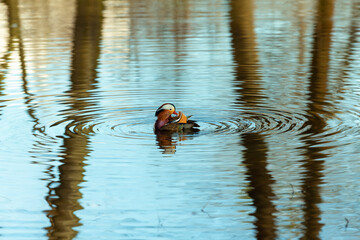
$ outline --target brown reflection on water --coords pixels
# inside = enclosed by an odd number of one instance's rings
[[[230,14],[231,18],[231,30],[232,36],[233,56],[236,66],[235,70],[236,76],[236,80],[235,84],[238,90],[240,88],[238,99],[239,104],[243,103],[248,105],[255,104],[255,105],[261,101],[261,92],[262,88],[259,75],[258,74],[258,54],[256,48],[257,46],[256,41],[254,17],[254,1],[235,1],[231,1],[231,10]]]
[[[258,73],[258,54],[256,48],[256,40],[254,24],[254,1],[241,1],[233,0],[231,3],[231,27],[234,63],[236,64],[235,71],[236,76],[235,83],[238,93],[237,104],[244,105],[249,107],[258,105],[261,101],[261,79]],[[256,219],[254,223],[255,226],[257,239],[275,239],[277,235],[276,232],[275,218],[274,214],[276,210],[272,200],[274,196],[272,185],[274,182],[273,178],[267,168],[267,155],[268,149],[263,135],[256,133],[247,133],[242,135],[242,144],[245,148],[244,153],[244,159],[243,163],[247,170],[246,172],[250,187],[247,194],[252,198],[255,209],[254,215]]]
[[[324,158],[329,156],[323,152],[333,147],[319,145],[325,142],[317,137],[324,132],[327,124],[327,119],[333,117],[333,113],[327,110],[333,104],[327,100],[330,99],[327,89],[331,45],[332,21],[334,6],[334,1],[327,1],[319,0],[316,16],[309,83],[307,112],[309,129],[303,133],[302,140],[304,144],[301,148],[305,150],[302,165],[304,169],[301,188],[302,188],[304,206],[303,239],[318,239],[323,224],[319,222],[321,214],[318,204],[322,202],[320,192],[324,168]],[[254,5],[252,1],[231,1],[231,28],[234,60],[236,65],[235,71],[236,75],[236,85],[239,95],[237,104],[249,107],[259,106],[262,102],[262,82],[258,72],[259,65],[254,27]],[[272,187],[274,180],[267,168],[267,153],[268,149],[263,135],[255,133],[247,133],[242,135],[244,150],[244,164],[246,165],[248,178],[251,189],[247,192],[253,200],[255,211],[254,215],[256,219],[255,224],[258,239],[273,239],[277,236],[274,216],[276,209],[272,200],[274,196]],[[303,37],[300,37],[300,59],[304,56]]]
[[[353,1],[352,4],[352,9],[351,18],[352,20],[350,24],[349,37],[348,43],[346,48],[344,50],[346,54],[344,58],[344,64],[343,68],[342,73],[339,78],[341,80],[345,79],[349,72],[344,69],[348,69],[352,62],[352,59],[356,59],[357,58],[355,49],[356,49],[357,38],[358,28],[360,27],[358,21],[359,23],[360,13],[360,1]]]
[[[157,145],[158,145],[160,149],[162,149],[164,154],[174,154],[176,151],[176,142],[173,138],[172,133],[167,132],[157,131],[156,133],[156,137]]]
[[[328,75],[331,45],[331,36],[333,24],[332,20],[334,12],[334,1],[323,0],[319,0],[317,7],[317,14],[315,22],[315,26],[310,75],[309,94],[308,98],[309,102],[307,111],[309,116],[317,116],[309,118],[308,123],[311,127],[304,134],[303,139],[305,152],[302,166],[305,170],[301,185],[304,201],[304,205],[303,209],[304,215],[304,220],[303,222],[304,230],[302,239],[320,239],[319,235],[323,224],[320,222],[321,218],[321,211],[318,205],[322,200],[320,193],[324,168],[324,160],[328,155],[322,152],[332,147],[318,147],[323,141],[315,137],[323,132],[326,125],[326,119],[318,114],[331,118],[332,113],[325,110],[324,106],[332,104],[326,100],[327,92]]]
[[[9,1],[5,1],[8,7],[8,22],[9,26],[14,26],[9,28],[10,29],[9,50],[9,54],[13,51],[15,52],[16,47],[16,43],[18,44],[18,48],[21,72],[22,86],[23,91],[25,96],[25,102],[27,113],[34,123],[33,128],[33,132],[40,132],[44,133],[42,129],[37,127],[39,120],[36,116],[35,111],[36,107],[33,105],[32,100],[33,94],[28,90],[27,71],[27,66],[26,66],[24,46],[22,33],[21,31],[22,27],[22,23],[19,14],[19,4],[17,0],[13,0]]]
[[[14,34],[15,36],[13,29],[9,28],[9,38],[7,42],[7,50],[1,58],[2,58],[3,61],[0,61],[0,66],[2,70],[10,68],[9,67],[9,60],[12,50],[13,52],[14,46]],[[12,2],[6,1],[3,2],[7,5],[7,16],[8,26],[11,26],[12,22],[13,20],[14,22],[12,7],[10,4]],[[3,96],[5,75],[4,71],[0,71],[0,96]],[[4,38],[5,38],[5,36],[1,36]]]
[[[84,182],[85,161],[91,150],[89,148],[89,136],[79,135],[67,128],[63,138],[62,151],[62,165],[59,166],[59,181],[48,183],[49,192],[46,199],[51,209],[46,212],[52,226],[46,228],[49,239],[71,239],[77,236],[77,232],[74,227],[81,225],[80,220],[74,212],[83,208],[79,202],[82,196],[80,183]],[[84,111],[84,109],[92,107],[93,103],[87,100],[92,98],[90,91],[95,89],[97,61],[99,57],[100,49],[99,50],[101,35],[103,6],[102,1],[96,0],[87,1],[83,0],[78,0],[76,4],[76,16],[74,30],[73,51],[71,67],[71,86],[68,92],[70,97],[67,103],[69,107],[69,111],[64,115],[68,120],[77,122],[86,119],[91,119],[91,116],[77,115],[76,114]]]
[[[181,132],[161,131],[155,131],[156,138],[157,144],[162,151],[163,154],[175,154],[176,150],[176,147],[179,143],[180,142],[188,140],[192,135],[197,134],[198,131],[193,130],[190,130]]]

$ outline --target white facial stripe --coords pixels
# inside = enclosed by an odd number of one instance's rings
[[[170,110],[170,111],[175,110],[175,107],[171,104],[166,104],[162,106],[161,109]]]

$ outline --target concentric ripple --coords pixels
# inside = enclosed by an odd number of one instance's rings
[[[308,126],[308,117],[300,114],[285,111],[256,109],[258,110],[230,110],[218,111],[217,115],[212,114],[213,111],[205,110],[193,117],[200,124],[200,130],[199,135],[247,133],[247,132],[266,133],[271,134],[278,133],[291,132],[298,134],[304,131]],[[119,137],[135,139],[153,139],[154,135],[153,128],[153,124],[155,120],[152,108],[136,109],[124,109],[116,110],[103,114],[95,114],[82,116],[79,113],[76,118],[69,118],[60,120],[52,123],[45,127],[50,131],[54,131],[58,134],[62,131],[70,135],[81,135],[104,134]],[[212,115],[212,118],[207,117]]]
[[[246,132],[267,133],[276,133],[289,132],[299,133],[306,129],[308,118],[304,115],[288,112],[282,111],[256,110],[249,111],[248,109],[243,111],[238,111],[236,116],[226,121],[214,121],[204,122],[205,130],[210,133],[212,132],[216,134],[226,134]]]

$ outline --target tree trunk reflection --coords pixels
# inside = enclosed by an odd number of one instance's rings
[[[318,4],[314,35],[313,48],[313,52],[310,75],[308,114],[309,118],[308,123],[310,127],[304,134],[303,139],[305,152],[304,156],[303,167],[305,169],[304,176],[302,183],[302,191],[304,195],[304,220],[303,224],[304,228],[304,235],[302,239],[320,239],[319,235],[323,224],[319,222],[321,213],[318,204],[322,202],[320,192],[320,187],[322,183],[324,164],[323,159],[327,156],[323,151],[331,147],[317,147],[323,140],[312,138],[312,135],[319,135],[323,132],[326,125],[326,120],[321,114],[325,116],[332,116],[331,112],[326,111],[325,106],[330,104],[326,99],[329,66],[332,25],[332,21],[334,5],[334,1],[319,0]]]
[[[258,67],[258,56],[256,48],[256,38],[254,28],[254,5],[253,1],[241,1],[233,0],[231,3],[231,27],[233,51],[234,61],[236,65],[235,70],[236,77],[235,82],[238,92],[237,104],[252,107],[262,102],[261,93],[262,88],[260,76],[257,75]],[[276,239],[275,215],[276,210],[272,200],[274,194],[271,186],[274,182],[271,175],[267,169],[267,147],[263,136],[256,133],[246,133],[241,136],[243,141],[242,145],[245,147],[244,154],[244,160],[243,162],[247,169],[247,178],[251,187],[247,194],[252,198],[255,209],[254,215],[256,219],[255,224],[257,239]]]
[[[91,119],[92,115],[77,115],[77,112],[82,112],[86,108],[91,107],[94,103],[89,101],[92,97],[91,92],[96,86],[96,75],[97,61],[99,57],[102,22],[102,14],[103,8],[102,1],[98,0],[84,1],[86,0],[79,0],[77,3],[77,11],[74,32],[71,80],[71,87],[68,92],[70,97],[68,101],[69,110],[66,116],[69,121],[79,121]],[[79,202],[82,197],[81,188],[80,184],[84,181],[85,161],[90,152],[88,136],[79,135],[71,131],[68,124],[63,140],[62,151],[62,165],[59,166],[59,185],[53,187],[51,182],[48,186],[49,188],[49,193],[47,200],[51,208],[47,215],[51,222],[51,226],[47,228],[49,239],[72,239],[78,234],[74,227],[81,225],[80,220],[74,212],[83,208]]]

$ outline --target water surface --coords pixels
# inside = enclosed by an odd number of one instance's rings
[[[357,1],[271,1],[102,1],[10,0],[0,2],[0,121],[1,125],[0,150],[0,238],[5,239],[358,239],[360,235],[360,120],[360,47],[359,38],[360,6]],[[200,124],[200,131],[195,133],[154,134],[155,109],[169,101]]]

